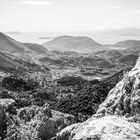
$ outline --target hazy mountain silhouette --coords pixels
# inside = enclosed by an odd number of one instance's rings
[[[133,47],[137,48],[135,47],[140,47],[140,41],[138,40],[124,40],[126,41],[121,41],[113,45],[113,47],[119,48],[122,49],[135,48]]]
[[[88,52],[93,52],[103,50],[106,48],[92,39],[88,37],[80,36],[76,37],[70,36],[60,36],[58,37],[53,40],[43,43],[43,47],[44,46],[49,49],[51,50],[66,51],[70,51],[85,52],[85,53]]]

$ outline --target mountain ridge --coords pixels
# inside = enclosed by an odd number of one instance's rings
[[[105,49],[105,47],[92,39],[88,37],[82,36],[70,36],[66,35],[64,36],[60,36],[50,41],[43,43],[42,45],[51,50],[65,51],[69,51],[84,52],[90,52],[94,51],[103,50]]]

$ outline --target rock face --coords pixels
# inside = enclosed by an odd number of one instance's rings
[[[51,116],[45,117],[47,116],[42,116],[41,119],[39,119],[36,129],[38,133],[38,138],[41,138],[41,140],[50,140],[51,138],[56,136],[56,133],[60,132],[61,130],[67,126],[72,124],[74,121],[74,116],[58,112],[59,111],[52,111],[51,114]]]
[[[51,110],[50,106],[46,103],[43,107],[32,105],[27,107],[21,108],[18,110],[17,114],[10,118],[11,117],[8,117],[9,121],[7,132],[6,137],[5,135],[5,140],[45,140],[49,140],[57,135],[55,134],[61,131],[61,130],[67,126],[72,124],[74,121],[74,116],[72,115],[65,114],[57,111]],[[0,128],[1,126],[1,116],[0,118]]]
[[[72,124],[74,121],[74,116],[72,115],[65,114],[57,111],[51,110],[50,105],[46,103],[43,107],[35,106],[26,107],[19,110],[18,114],[18,118],[20,119],[21,124],[25,126],[25,127],[29,129],[28,131],[32,134],[30,134],[30,139],[32,136],[32,140],[33,139],[49,140],[53,137],[57,135],[55,134],[61,131],[61,130],[67,126]],[[23,127],[22,128],[23,130]]]
[[[91,118],[85,122],[80,124],[75,124],[67,127],[60,132],[57,137],[56,140],[133,140],[131,139],[136,140],[140,139],[140,135],[139,133],[140,129],[140,125],[138,124],[128,122],[125,118],[122,118],[114,116],[104,116],[106,117],[98,118],[91,117],[93,118]]]
[[[85,122],[77,124],[74,124],[64,129],[57,135],[56,140],[139,140],[140,138],[140,107],[139,109],[140,103],[140,58],[139,58],[136,64],[136,65],[130,72],[126,74],[122,80],[110,91],[106,99],[99,107],[96,114]]]
[[[117,84],[115,88],[112,89],[109,93],[107,98],[99,107],[98,112],[97,110],[97,115],[107,115],[105,114],[116,115],[125,116],[130,120],[136,122],[140,122],[140,107],[139,109],[140,101],[140,58],[139,58],[136,65],[121,81]]]

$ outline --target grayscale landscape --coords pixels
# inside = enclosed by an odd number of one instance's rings
[[[0,140],[140,140],[140,47],[140,2],[137,0],[49,0],[0,0],[0,15],[1,19],[0,26]]]

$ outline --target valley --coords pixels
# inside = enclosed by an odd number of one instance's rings
[[[115,114],[115,109],[119,116],[121,110],[125,111],[120,115],[129,115],[128,108],[123,107],[123,102],[120,108],[117,102],[114,106],[115,95],[112,95],[114,99],[113,103],[111,103],[111,91],[114,90],[113,94],[117,93],[116,89],[121,95],[116,97],[117,98],[121,98],[123,88],[117,84],[126,80],[125,92],[129,92],[130,95],[133,84],[129,83],[129,77],[131,77],[135,79],[136,75],[132,75],[136,68],[139,74],[139,61],[138,61],[140,49],[140,42],[136,40],[123,41],[113,44],[107,44],[105,45],[97,42],[89,37],[81,36],[73,37],[75,36],[60,36],[42,44],[26,43],[19,42],[3,33],[0,33],[0,117],[0,136],[2,140],[46,140],[73,140],[77,138],[76,140],[84,139],[84,137],[77,136],[79,132],[75,134],[72,129],[78,129],[79,125],[85,126],[84,121],[94,121],[100,114],[104,116],[103,121],[106,116],[104,112],[109,114],[108,107],[109,105],[114,109],[111,113]],[[135,116],[135,113],[131,110],[131,116]],[[73,133],[74,139],[70,138],[71,133]],[[85,137],[90,138],[90,137],[87,133]],[[112,121],[113,118],[106,118]],[[115,119],[119,121],[120,117]],[[95,119],[91,118],[95,115]],[[79,129],[80,132],[85,130],[84,130]],[[69,130],[68,135],[67,134],[67,129]],[[118,112],[117,108],[121,109]],[[86,126],[90,129],[90,126]]]

